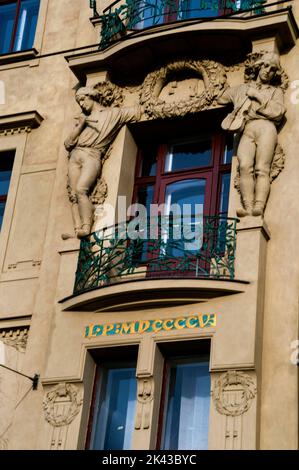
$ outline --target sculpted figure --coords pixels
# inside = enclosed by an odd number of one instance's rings
[[[124,124],[138,120],[141,116],[141,107],[139,106],[129,108],[110,105],[117,101],[121,102],[120,94],[113,85],[105,82],[93,88],[89,87],[80,88],[76,94],[76,101],[80,105],[82,112],[75,127],[65,142],[65,148],[69,151],[68,178],[69,189],[76,235],[79,239],[89,234],[92,228],[94,208],[91,199],[91,193],[97,181],[101,174],[103,162],[106,156],[107,151],[120,129]]]
[[[224,105],[233,103],[234,111],[227,116],[222,123],[222,128],[229,131],[241,133],[237,153],[239,163],[240,179],[240,190],[243,207],[239,208],[236,214],[240,217],[250,215],[258,216],[263,215],[266,203],[270,190],[270,171],[277,144],[277,127],[280,123],[285,113],[283,91],[278,84],[282,72],[278,55],[274,53],[265,53],[253,63],[252,75],[247,83],[231,88],[227,88],[217,101]]]

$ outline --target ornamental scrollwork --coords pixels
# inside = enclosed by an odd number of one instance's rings
[[[249,410],[251,404],[257,393],[256,385],[252,377],[240,371],[227,371],[226,373],[221,375],[214,385],[213,394],[212,394],[214,403],[217,411],[221,414],[228,416],[240,416]]]
[[[151,403],[154,397],[154,381],[153,377],[149,377],[144,379],[139,379],[137,383],[137,408],[135,426],[135,430],[145,429],[149,429],[150,425],[151,415]]]
[[[83,400],[79,395],[79,391],[77,387],[71,384],[63,383],[59,384],[46,394],[43,403],[43,408],[46,421],[54,427],[60,427],[69,425],[79,413]],[[62,402],[64,406],[60,406]]]

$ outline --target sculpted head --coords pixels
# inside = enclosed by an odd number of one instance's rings
[[[94,102],[96,102],[103,107],[118,106],[122,104],[123,100],[123,96],[121,91],[119,87],[108,81],[106,82],[101,82],[97,84],[93,87],[82,87],[77,90],[76,95],[76,100],[82,109],[86,113],[90,113],[94,106]]]
[[[90,87],[82,87],[77,90],[75,97],[77,102],[80,106],[84,113],[89,114],[90,114],[94,106],[94,102],[98,99],[98,95],[97,91]]]
[[[267,52],[263,54],[263,56],[255,62],[254,67],[256,74],[256,79],[263,83],[268,84],[273,83],[273,81],[281,76],[281,67],[279,57],[276,53]]]

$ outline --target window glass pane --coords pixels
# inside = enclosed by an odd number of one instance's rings
[[[7,53],[10,51],[10,46],[13,30],[16,13],[16,8],[17,2],[13,2],[11,3],[2,5],[0,4],[0,54]]]
[[[204,450],[208,448],[208,426],[210,402],[210,383],[209,366],[208,362],[189,362],[191,363],[173,364],[170,369],[166,414],[162,449],[169,450]]]
[[[206,179],[186,180],[180,181],[167,185],[165,196],[165,210],[164,215],[171,216],[169,223],[169,229],[166,225],[166,232],[163,236],[163,241],[168,244],[166,251],[168,256],[175,258],[179,258],[183,256],[186,251],[196,251],[200,250],[202,243],[203,218],[205,197],[206,183]]]
[[[185,19],[190,18],[194,18],[209,17],[218,16],[219,10],[215,1],[216,0],[180,0],[182,13],[182,18]]]
[[[14,51],[26,50],[32,48],[34,40],[39,9],[40,0],[22,0],[19,18],[17,32],[14,45]]]
[[[133,27],[137,29],[141,29],[153,26],[164,22],[164,18],[165,2],[160,0],[136,0],[136,9],[132,15],[131,20]]]
[[[219,211],[221,215],[226,216],[227,216],[228,210],[229,201],[230,181],[230,174],[225,174],[221,175],[221,185],[220,204]]]
[[[189,210],[185,205],[190,205],[191,213],[192,215],[197,214],[203,214],[204,208],[205,193],[206,181],[205,179],[190,179],[188,180],[184,180],[173,183],[166,186],[165,199],[165,215],[168,215],[170,213],[172,205],[176,204],[180,210],[182,214]]]
[[[150,206],[153,202],[154,187],[153,185],[149,185],[145,187],[138,188],[137,198],[137,202],[140,204],[144,205],[146,207],[148,216],[150,215]]]
[[[157,165],[157,156],[158,150],[157,145],[149,145],[142,149],[142,161],[141,172],[140,176],[144,177],[145,176],[154,176],[156,175]]]
[[[234,157],[234,152],[233,137],[229,137],[229,135],[226,140],[226,143],[223,156],[223,163],[226,164],[231,164],[232,160],[233,155]]]
[[[0,230],[2,224],[5,206],[5,201],[2,200],[7,198],[6,197],[8,193],[12,170],[14,159],[15,151],[7,151],[3,152],[0,152]]]
[[[184,143],[176,144],[172,145],[169,152],[166,157],[165,166],[165,172],[168,172],[182,170],[199,167],[203,167],[207,166],[211,164],[212,157],[211,144],[211,140],[206,140],[200,142]]]
[[[134,428],[134,417],[135,413],[137,388],[136,381],[136,368],[110,368],[103,375],[101,390],[99,392],[99,401],[98,412],[95,424],[95,430],[92,448],[96,450],[127,450],[131,448],[132,433]]]
[[[0,169],[0,196],[2,195],[6,195],[8,192],[11,175],[11,171],[1,171]]]
[[[0,231],[1,229],[2,224],[3,220],[5,207],[5,202],[1,202],[0,200]]]

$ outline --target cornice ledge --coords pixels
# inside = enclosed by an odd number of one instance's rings
[[[0,115],[0,134],[12,134],[16,132],[20,133],[23,132],[31,132],[32,129],[39,127],[44,119],[38,112],[39,111],[33,110],[35,111],[31,111],[13,114],[7,115]]]
[[[0,66],[3,65],[19,62],[22,62],[27,60],[31,60],[38,56],[39,52],[34,48],[26,50],[16,52],[12,52],[5,54],[0,54]]]

